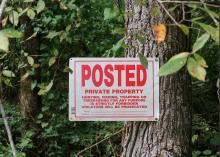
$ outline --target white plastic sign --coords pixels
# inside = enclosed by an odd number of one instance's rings
[[[70,58],[69,66],[73,72],[69,74],[69,119],[72,121],[154,121],[159,119],[159,77],[157,76],[159,69],[159,63],[158,59],[152,58],[148,58],[148,67],[147,69],[142,66],[138,58]]]

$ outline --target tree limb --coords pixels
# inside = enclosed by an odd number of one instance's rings
[[[2,15],[7,2],[7,0],[2,0],[0,7],[0,21],[2,16]]]
[[[160,0],[159,0],[161,4],[162,3],[173,3],[186,4],[197,4],[202,5],[204,4],[198,1],[170,1],[162,0],[164,1]],[[220,8],[220,5],[213,4],[209,3],[205,3],[207,7],[208,6],[213,7]]]
[[[8,136],[9,141],[11,146],[13,157],[16,157],[16,151],[14,143],[12,137],[11,131],[9,126],[8,123],[5,113],[1,100],[0,101],[0,109],[2,116],[5,126]]]

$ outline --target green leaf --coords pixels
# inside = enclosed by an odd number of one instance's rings
[[[209,15],[213,16],[215,18],[219,19],[219,14],[207,8],[201,8],[200,6],[200,9],[204,11]]]
[[[198,24],[209,34],[210,34],[213,40],[216,41],[217,44],[219,44],[219,27],[213,27],[213,26],[202,23],[198,23],[197,21],[197,25]]]
[[[6,86],[13,87],[10,79],[6,78],[3,78],[3,81]]]
[[[195,9],[198,8],[198,4],[192,3],[187,3],[186,5],[191,8]]]
[[[33,57],[29,56],[27,58],[28,63],[32,66],[34,64],[34,60]]]
[[[37,85],[37,81],[35,80],[31,82],[31,90],[33,90]]]
[[[114,45],[113,46],[111,49],[113,52],[118,52],[119,49],[122,48],[122,47],[124,43],[124,38],[123,38],[120,40]]]
[[[42,122],[41,125],[42,128],[44,128],[48,126],[48,123],[44,122]]]
[[[161,14],[160,7],[159,6],[155,6],[151,8],[150,13],[152,17],[157,17]]]
[[[24,0],[25,3],[33,2],[35,0]]]
[[[60,32],[53,31],[49,32],[49,34],[45,37],[51,39],[52,39],[57,36],[60,35]]]
[[[56,61],[56,57],[51,57],[48,64],[49,64],[49,67],[53,65]]]
[[[136,36],[138,40],[141,44],[144,44],[146,40],[145,37],[139,34],[136,35]]]
[[[12,28],[6,28],[8,29],[4,29],[0,31],[1,32],[5,34],[8,38],[21,38],[22,36],[22,32],[16,30]]]
[[[196,60],[191,57],[190,56],[187,62],[187,67],[189,74],[193,77],[199,79],[197,80],[205,81],[206,74],[206,70],[197,63]]]
[[[45,6],[45,2],[43,0],[39,0],[37,4],[37,5],[36,9],[37,13],[38,14],[44,10]]]
[[[198,54],[195,53],[194,56],[196,60],[199,65],[205,68],[209,67],[208,66],[204,58]]]
[[[0,51],[3,51],[8,52],[9,50],[9,42],[8,37],[4,34],[6,33],[0,32]]]
[[[35,13],[33,9],[28,9],[27,14],[27,15],[32,21],[34,19],[36,14]]]
[[[115,9],[113,8],[105,8],[104,11],[104,20],[108,20],[115,19],[117,17],[117,13]]]
[[[215,146],[219,146],[220,144],[220,139],[219,141],[220,137],[220,134],[218,133],[216,133],[210,140],[210,144],[214,145]],[[219,79],[217,80],[219,81]],[[217,88],[219,88],[218,86]],[[219,82],[219,83],[220,83],[220,82]]]
[[[192,52],[194,53],[201,49],[202,47],[203,49],[203,47],[207,42],[210,36],[208,33],[206,33],[204,34],[197,39],[193,46],[193,48]]]
[[[112,30],[112,34],[116,34],[123,35],[125,31],[125,29],[123,28],[116,28]]]
[[[41,112],[38,116],[38,120],[39,119],[43,118],[43,114]]]
[[[197,139],[198,139],[198,135],[193,135],[192,138],[192,143],[194,144]]]
[[[51,82],[46,86],[39,90],[38,95],[44,95],[45,94],[52,88],[53,84],[53,80],[51,80]]]
[[[159,73],[158,75],[161,76],[165,76],[176,72],[182,68],[186,63],[187,59],[190,54],[189,52],[183,52],[174,56],[166,63],[160,68]]]
[[[147,70],[148,67],[148,60],[147,59],[143,54],[139,53],[138,55],[141,63]]]
[[[17,12],[13,10],[9,15],[9,20],[13,25],[17,26],[19,22],[19,16],[18,12]]]
[[[195,22],[199,20],[204,19],[204,17],[202,16],[200,17],[196,17],[191,19],[192,22]]]
[[[211,155],[212,151],[210,150],[205,150],[201,153],[203,153],[203,155]]]
[[[3,70],[2,73],[4,76],[9,77],[15,77],[15,75],[12,71],[8,70]]]
[[[182,30],[186,35],[189,35],[189,27],[183,24],[180,24],[180,27]]]
[[[200,151],[196,150],[198,151],[193,151],[192,153],[192,157],[196,157],[201,154],[201,151]]]

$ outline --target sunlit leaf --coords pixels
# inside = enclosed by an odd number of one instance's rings
[[[209,67],[208,66],[204,58],[198,54],[195,53],[194,56],[196,60],[199,65],[205,68]]]
[[[51,39],[59,35],[60,35],[61,32],[60,32],[53,31],[49,32],[49,34],[45,37]]]
[[[35,0],[24,0],[24,2],[29,3],[29,2],[33,2]]]
[[[183,52],[174,56],[166,63],[160,68],[159,73],[158,75],[160,76],[164,76],[177,72],[179,70],[186,64],[187,58],[190,54],[189,52]]]
[[[9,41],[7,36],[2,32],[0,32],[0,51],[3,51],[8,52],[9,50]]]
[[[199,23],[197,22],[207,33],[211,35],[212,39],[216,41],[217,44],[219,44],[219,27],[213,27],[213,26],[202,23]]]
[[[104,11],[104,20],[109,20],[113,19],[117,17],[117,11],[113,8],[105,8]]]
[[[111,49],[113,52],[117,52],[121,47],[122,49],[122,47],[124,43],[124,38],[123,38],[120,40],[114,45],[113,46]]]
[[[125,30],[124,28],[116,28],[112,30],[112,34],[119,34],[120,35],[124,34]]]
[[[62,10],[67,10],[68,9],[66,5],[62,2],[61,1],[59,5]]]
[[[198,4],[192,3],[187,3],[186,5],[191,8],[195,9],[198,8]]]
[[[192,143],[194,144],[198,138],[198,135],[193,135],[192,138]]]
[[[195,78],[202,81],[205,81],[206,74],[206,70],[197,63],[196,60],[191,57],[189,57],[187,63],[187,68],[190,75]]]
[[[39,90],[38,95],[44,95],[45,94],[52,88],[53,84],[53,79],[48,85]]]
[[[33,57],[29,56],[27,58],[28,63],[32,66],[34,64],[34,60]]]
[[[28,9],[27,14],[27,15],[32,21],[34,19],[36,14],[35,13],[33,9]]]
[[[48,66],[52,66],[56,61],[56,57],[51,57],[48,64],[50,65]]]
[[[22,36],[22,32],[19,31],[12,28],[6,28],[8,29],[4,29],[0,31],[1,32],[5,34],[8,38],[21,38]]]
[[[17,26],[19,22],[19,16],[18,12],[17,12],[13,10],[9,15],[9,20],[13,25]]]
[[[37,81],[35,80],[34,79],[31,83],[31,90],[33,90],[37,85]]]
[[[44,10],[45,6],[45,2],[43,0],[39,0],[37,4],[37,5],[36,9],[37,13],[38,14]]]
[[[212,153],[212,151],[210,150],[205,150],[201,153],[203,153],[203,155],[211,155]]]
[[[145,68],[148,68],[148,60],[147,59],[143,54],[139,53],[138,55],[141,63]]]
[[[180,27],[185,34],[188,35],[189,33],[189,27],[183,24],[180,24]]]
[[[210,36],[208,33],[206,33],[204,34],[195,41],[197,42],[194,43],[192,52],[194,53],[198,51],[199,50],[204,47],[204,46],[208,40]]]
[[[4,76],[9,77],[15,77],[15,75],[12,71],[8,70],[3,70],[2,73]]]

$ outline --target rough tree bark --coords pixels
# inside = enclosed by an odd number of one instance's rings
[[[20,72],[21,79],[20,84],[20,101],[22,109],[24,116],[33,120],[39,110],[41,106],[41,100],[37,93],[37,90],[31,90],[31,84],[32,80],[38,80],[39,78],[39,69],[35,69],[35,75],[31,77],[30,76],[24,79],[22,78],[26,73],[28,71],[32,68],[30,67],[32,66],[28,65],[27,60],[25,57],[23,60],[27,65],[26,67],[21,69]],[[28,53],[28,55],[38,55],[39,49],[39,41],[37,37],[34,37],[27,41],[23,44],[23,48],[24,52]],[[26,17],[25,16],[22,20],[22,24],[26,26],[25,27],[24,39],[26,39],[31,36],[34,32],[33,30],[33,26],[31,25],[31,21]]]
[[[182,71],[170,76],[160,78],[160,119],[156,122],[125,122],[125,131],[123,137],[122,146],[123,148],[122,157],[191,157],[191,151],[190,147],[191,141],[191,111],[190,107],[191,97],[190,99],[191,91],[191,82],[189,77],[185,70],[180,70]],[[141,52],[148,57],[159,57],[160,61],[160,65],[164,64],[170,57],[179,52],[187,51],[189,47],[187,38],[177,26],[172,25],[168,25],[168,30],[166,39],[164,43],[158,45],[155,41],[153,30],[153,25],[160,23],[173,23],[162,9],[159,9],[163,12],[157,17],[152,17],[150,13],[151,8],[156,6],[156,0],[148,0],[148,7],[135,4],[134,0],[127,0],[125,3],[126,19],[125,24],[127,29],[126,36],[126,44],[129,46],[126,50],[126,57],[135,57],[137,52]],[[146,41],[145,43],[139,42],[135,34],[138,33],[145,37]],[[181,18],[181,9],[176,9],[174,15],[177,21]]]

